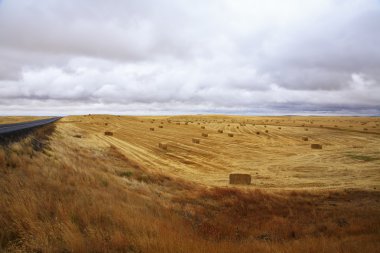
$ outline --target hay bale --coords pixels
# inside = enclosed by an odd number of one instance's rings
[[[167,150],[168,146],[168,144],[163,142],[160,142],[158,146],[159,146],[160,149]]]
[[[205,126],[201,126],[201,129],[205,129]]]
[[[230,137],[233,137],[235,135],[231,133],[228,133],[229,138]]]
[[[260,135],[260,132],[258,131],[255,133],[258,135]]]
[[[308,131],[308,128],[305,128],[305,131]]]
[[[193,137],[192,142],[198,144],[200,143],[200,139],[196,138],[194,138]]]
[[[283,128],[279,127],[277,128],[280,130]]]
[[[247,174],[235,173],[233,173],[229,175],[229,183],[232,184],[237,184],[250,185],[251,183],[251,175]]]
[[[308,141],[308,137],[302,137],[303,142],[304,141]]]
[[[150,128],[150,131],[154,131],[154,128]]]
[[[82,138],[82,136],[78,134],[77,134],[72,137],[78,138]]]
[[[113,132],[107,131],[106,132],[105,130],[104,135],[109,136],[113,136]]]
[[[105,123],[105,126],[108,126],[108,123]]]
[[[218,133],[223,133],[223,130],[218,130]]]
[[[322,149],[322,145],[320,144],[311,144],[311,149]]]
[[[202,137],[208,137],[208,134],[206,133],[202,133]]]
[[[265,133],[268,133],[270,131],[266,130],[265,129]]]
[[[160,124],[159,128],[163,128],[162,124],[161,126]]]

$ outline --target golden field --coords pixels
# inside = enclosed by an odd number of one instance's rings
[[[81,142],[85,145],[87,138],[95,141],[88,145],[101,146],[114,145],[125,155],[152,169],[199,183],[207,185],[224,186],[228,185],[228,173],[233,172],[241,172],[251,174],[253,178],[253,188],[277,189],[332,188],[357,188],[370,189],[380,185],[380,122],[379,118],[317,117],[254,117],[210,116],[146,117],[80,116],[63,118],[60,123],[65,125],[64,129],[69,137],[76,133],[82,133],[85,137]],[[323,144],[323,150],[314,150],[310,148],[311,143]],[[158,148],[158,142],[166,142],[169,150],[163,151]],[[200,138],[200,144],[192,144],[192,138]],[[104,131],[112,131],[114,136],[104,136]],[[308,136],[308,141],[301,140],[303,136]],[[202,133],[207,133],[209,137],[202,137]],[[233,133],[234,137],[229,137],[227,133]],[[223,129],[223,134],[217,131]]]
[[[30,121],[44,119],[44,118],[48,118],[50,117],[42,116],[1,116],[0,119],[0,124],[4,124],[17,123]]]
[[[65,117],[53,125],[42,128],[16,142],[3,144],[0,154],[0,251],[13,252],[380,252],[380,121],[379,117],[306,117],[294,116],[272,117],[256,117],[213,115],[142,117],[99,115]],[[233,172],[249,173],[253,178],[250,186],[232,186],[228,184],[228,175]],[[157,147],[160,142],[167,143],[167,151]],[[321,144],[323,149],[311,149],[310,144]],[[200,143],[193,143],[192,138],[198,138]],[[104,135],[107,130],[113,135]],[[306,142],[301,137],[309,137]]]

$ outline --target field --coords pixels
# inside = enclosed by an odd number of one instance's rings
[[[254,184],[250,187],[267,189],[334,188],[351,188],[372,189],[379,186],[380,180],[380,130],[378,118],[369,118],[271,117],[244,117],[202,116],[141,118],[102,116],[66,117],[60,123],[68,123],[65,127],[68,137],[80,132],[87,137],[80,141],[84,143],[90,138],[95,141],[94,145],[113,145],[128,157],[132,158],[147,167],[202,184],[220,186],[228,186],[228,176],[232,171],[252,174]],[[158,142],[168,142],[168,151],[163,151],[158,148]],[[323,144],[323,150],[314,150],[310,148],[311,143]],[[192,144],[192,138],[200,138],[200,144]],[[112,131],[114,136],[105,136],[104,131]],[[308,136],[308,141],[301,140],[303,136]],[[201,133],[207,133],[209,137],[202,137]],[[229,137],[227,133],[233,133],[234,137]],[[223,129],[223,134],[217,131]]]
[[[101,115],[66,116],[53,126],[43,128],[17,142],[4,145],[0,152],[0,251],[13,252],[216,252],[380,252],[380,119],[376,117],[306,117],[294,116],[272,117],[252,117],[217,115],[204,115],[140,117]],[[228,177],[231,172],[249,173],[252,177],[252,185],[229,185]],[[310,144],[321,144],[323,149],[311,149]],[[167,144],[167,149],[159,148],[159,142]],[[193,143],[192,138],[198,138],[200,143]]]
[[[4,117],[0,117],[0,124],[4,124],[17,123],[36,120],[47,118],[49,118],[50,117],[36,116],[2,116]]]

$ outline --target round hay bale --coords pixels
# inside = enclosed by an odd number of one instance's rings
[[[107,131],[106,132],[105,130],[104,135],[109,136],[113,136],[113,132]]]
[[[163,128],[162,124],[161,126],[160,124],[159,128]]]
[[[308,137],[302,137],[303,142],[304,141],[308,141]]]
[[[208,135],[209,134],[205,133],[200,134],[203,136],[201,137],[208,137]]]
[[[258,135],[260,135],[260,132],[258,131],[255,133]]]
[[[218,133],[223,133],[223,130],[218,130]]]
[[[233,173],[229,175],[229,183],[231,184],[235,184],[250,185],[251,183],[251,175],[247,174],[237,173]]]
[[[270,131],[266,130],[265,129],[265,133],[268,133]]]
[[[322,145],[320,144],[311,144],[311,149],[322,149]]]
[[[150,128],[150,131],[154,131],[154,128]]]
[[[194,138],[193,137],[192,142],[198,144],[200,143],[200,139],[198,138]]]
[[[228,133],[229,138],[230,137],[233,137],[235,135],[231,133]]]

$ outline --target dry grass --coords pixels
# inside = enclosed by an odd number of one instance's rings
[[[349,189],[327,190],[273,190],[249,188],[211,187],[197,184],[167,172],[168,168],[160,164],[154,164],[154,157],[149,157],[151,164],[145,163],[133,156],[127,156],[123,146],[111,145],[94,138],[90,131],[82,139],[70,138],[72,129],[66,124],[57,124],[57,130],[50,128],[42,129],[20,142],[11,144],[0,150],[0,251],[9,252],[177,252],[285,252],[380,252],[380,192],[373,190]],[[102,131],[97,138],[105,138]],[[157,150],[157,136],[153,147]],[[152,132],[151,138],[155,138],[156,132]]]
[[[1,118],[0,116],[0,124],[10,124],[22,122],[37,120],[48,118],[50,117],[44,116],[5,116],[7,117],[2,116]]]

